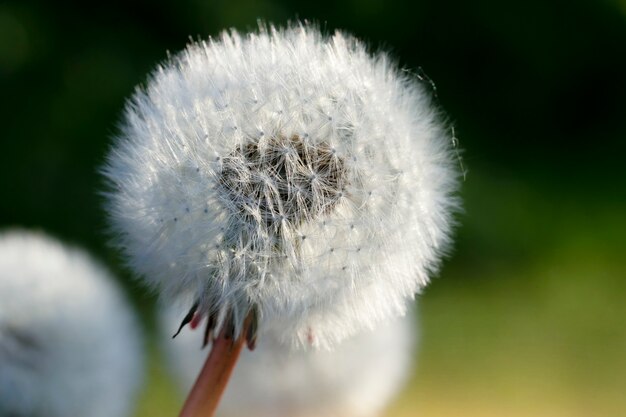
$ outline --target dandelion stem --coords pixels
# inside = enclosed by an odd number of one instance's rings
[[[214,414],[246,340],[246,332],[252,321],[249,316],[245,321],[243,330],[237,339],[233,339],[231,330],[224,326],[212,345],[211,351],[178,417],[212,417]]]

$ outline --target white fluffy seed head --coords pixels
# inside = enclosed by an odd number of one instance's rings
[[[0,415],[22,417],[64,417],[73,416],[96,417],[121,417],[130,415],[135,395],[141,379],[142,363],[140,333],[133,314],[109,273],[82,251],[68,248],[48,237],[35,233],[14,231],[0,235]]]
[[[290,345],[283,344],[272,334],[261,334],[254,352],[243,352],[216,413],[218,417],[237,417],[254,415],[258,417],[371,417],[382,415],[384,410],[403,387],[413,368],[415,321],[411,312],[407,316],[395,319],[373,330],[365,330],[337,344],[332,351],[316,350],[292,350]],[[166,354],[167,361],[182,393],[187,393],[197,377],[207,354],[200,346],[202,342],[202,331],[184,332],[172,343],[171,328],[180,322],[180,313],[170,307],[160,310],[159,318],[162,346]]]
[[[230,315],[237,333],[250,308],[257,309],[261,327],[281,328],[283,341],[327,347],[364,328],[405,312],[408,301],[429,281],[448,245],[458,181],[449,132],[443,127],[424,87],[409,75],[400,71],[384,54],[371,55],[360,42],[340,32],[328,38],[311,26],[301,25],[283,29],[265,29],[245,35],[230,31],[206,42],[195,43],[157,69],[146,87],[137,91],[128,104],[121,131],[103,172],[112,186],[107,198],[111,224],[133,270],[168,300],[186,294],[201,314],[216,315],[221,323]]]

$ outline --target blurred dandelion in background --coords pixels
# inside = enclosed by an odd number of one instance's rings
[[[295,350],[268,334],[258,341],[258,345],[253,352],[243,352],[217,412],[219,417],[238,417],[252,415],[259,417],[371,417],[383,415],[390,402],[396,398],[408,379],[415,363],[416,323],[414,312],[410,311],[407,315],[390,321],[373,330],[366,330],[343,341],[331,351],[317,350]],[[180,322],[180,314],[172,306],[159,309],[159,330],[162,348],[180,393],[186,394],[192,386],[207,355],[199,348],[202,342],[202,332],[183,332],[174,344],[171,340],[171,329]]]
[[[143,362],[142,332],[131,308],[106,269],[81,250],[69,247],[41,233],[21,231],[11,231],[0,234],[0,416],[62,417],[73,416],[98,417],[129,417],[134,410],[137,391],[142,380]]]

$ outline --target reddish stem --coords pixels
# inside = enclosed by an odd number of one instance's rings
[[[250,320],[246,320],[243,331],[237,340],[226,336],[227,329],[224,327],[217,338],[213,342],[210,353],[190,393],[189,394],[181,411],[178,417],[212,417],[214,414],[246,340],[246,335],[247,329],[250,324]]]

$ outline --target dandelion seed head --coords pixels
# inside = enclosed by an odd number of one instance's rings
[[[108,200],[111,225],[132,269],[168,300],[187,294],[189,305],[198,300],[198,312],[223,318],[232,314],[236,334],[250,308],[258,309],[262,327],[280,328],[286,342],[327,347],[361,329],[405,312],[407,302],[427,283],[448,246],[458,180],[448,134],[422,85],[398,69],[384,54],[371,55],[360,41],[340,33],[327,37],[309,25],[296,25],[283,29],[261,27],[257,33],[226,32],[217,38],[194,44],[156,69],[146,87],[138,90],[128,104],[118,139],[103,171],[111,185]]]

